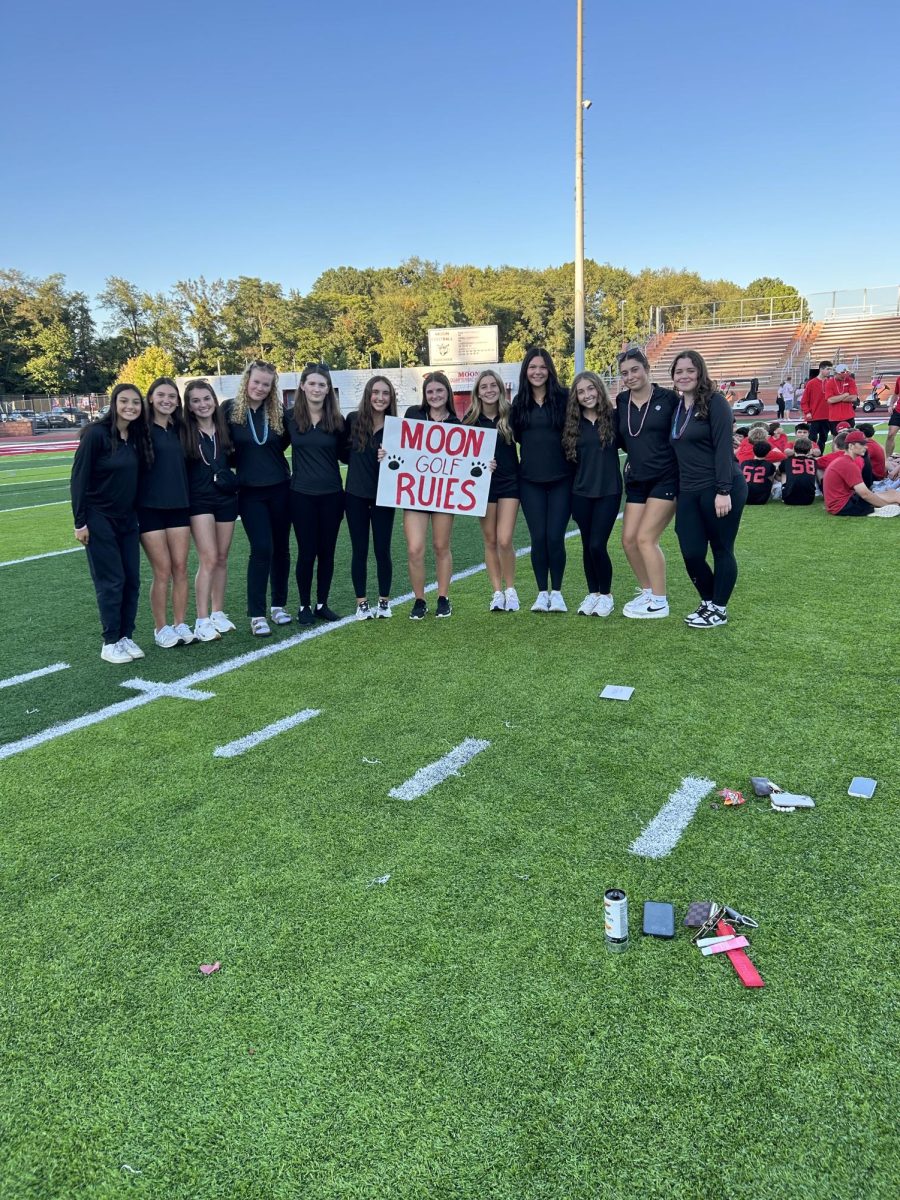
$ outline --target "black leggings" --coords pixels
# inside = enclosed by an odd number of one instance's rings
[[[612,575],[612,564],[607,547],[610,535],[618,515],[621,493],[593,498],[572,494],[572,514],[581,532],[584,568],[589,592],[605,594],[611,593]]]
[[[343,491],[319,495],[307,495],[291,490],[290,497],[290,514],[298,546],[296,569],[296,579],[301,606],[310,606],[314,567],[318,561],[316,584],[317,604],[327,603],[334,570],[335,549],[344,509],[344,495]]]
[[[238,503],[241,520],[251,548],[247,572],[248,615],[252,617],[265,615],[267,589],[271,578],[271,601],[273,608],[286,605],[290,562],[289,538],[290,533],[289,481],[263,487],[241,486]]]
[[[356,598],[366,597],[370,525],[377,569],[379,596],[389,598],[392,580],[391,542],[396,509],[376,505],[374,499],[363,498],[347,493],[345,497],[346,518],[352,546],[351,575]]]
[[[133,634],[137,612],[140,582],[139,533],[137,520],[133,513],[119,518],[111,518],[88,508],[86,514],[86,523],[90,534],[86,550],[89,567],[95,588],[105,644],[114,643]]]
[[[531,562],[539,592],[548,590],[548,572],[552,590],[561,590],[566,563],[565,534],[571,511],[571,480],[567,478],[549,483],[537,483],[520,479],[520,500],[531,538]]]
[[[731,491],[732,510],[724,517],[717,517],[715,513],[716,488],[712,486],[697,492],[680,492],[677,503],[675,528],[686,569],[702,600],[724,607],[728,602],[736,584],[738,572],[734,546],[747,496],[747,486],[743,476],[734,476]],[[707,564],[706,557],[708,549],[712,549],[713,569]]]

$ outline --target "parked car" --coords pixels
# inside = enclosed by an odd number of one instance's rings
[[[61,411],[52,411],[49,413],[44,412],[36,415],[33,420],[34,429],[66,429],[75,427],[75,423],[73,419]]]
[[[58,411],[70,417],[74,424],[78,427],[80,427],[90,422],[91,418],[90,414],[85,410],[80,408],[67,406]]]

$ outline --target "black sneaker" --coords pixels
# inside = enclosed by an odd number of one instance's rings
[[[316,619],[327,622],[335,622],[341,619],[335,612],[328,607],[327,603],[320,603],[316,605],[314,614]]]
[[[702,614],[698,613],[692,621],[688,622],[691,628],[709,628],[721,626],[727,624],[727,614],[725,608],[711,603],[707,603]]]
[[[702,600],[697,609],[684,617],[684,622],[689,625],[693,625],[696,621],[704,619],[709,606],[709,602]]]
[[[300,607],[298,614],[298,624],[303,625],[310,625],[314,624],[315,620],[311,607],[307,606]]]
[[[416,599],[410,614],[410,619],[415,620],[419,620],[424,619],[428,611],[427,605],[425,599]]]
[[[449,618],[452,614],[452,608],[449,598],[444,596],[439,596],[437,604],[436,613],[436,618]]]

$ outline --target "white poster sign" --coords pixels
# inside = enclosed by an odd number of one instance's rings
[[[377,497],[377,505],[412,510],[478,516],[485,516],[491,475],[488,465],[495,456],[496,430],[467,425],[389,417],[385,421],[382,445],[386,453],[380,464]]]
[[[434,328],[428,330],[429,363],[432,368],[472,364],[496,364],[499,359],[498,325]]]

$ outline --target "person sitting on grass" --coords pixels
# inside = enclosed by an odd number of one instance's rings
[[[761,505],[767,503],[772,493],[774,479],[777,469],[776,464],[767,458],[770,448],[768,441],[758,441],[753,444],[754,460],[743,463],[741,468],[748,487],[747,505]]]
[[[792,454],[788,456],[782,466],[783,481],[781,498],[784,503],[791,506],[812,506],[816,493],[816,463],[811,453],[813,444],[808,437],[800,437],[795,440]]]
[[[900,491],[890,490],[874,493],[863,482],[861,461],[866,451],[866,437],[861,431],[853,430],[838,437],[844,439],[844,451],[830,462],[825,473],[823,487],[826,511],[831,515],[842,516],[868,516],[877,508],[900,503]]]
[[[794,428],[793,435],[795,439],[801,438],[810,438],[809,426],[805,422],[798,422]],[[788,443],[785,453],[789,455],[792,451],[795,443]]]
[[[870,423],[861,423],[856,427],[867,436],[867,454],[871,467],[874,482],[884,480],[886,473],[886,456],[883,448],[875,438],[875,427]]]
[[[753,449],[754,442],[761,440],[768,440],[768,426],[763,422],[754,422],[749,428],[744,439],[738,449],[736,456],[739,463],[752,460],[754,456]]]
[[[773,448],[779,450],[783,453],[786,453],[788,448],[788,438],[780,422],[774,421],[769,424],[767,428],[768,434],[768,441]]]
[[[900,454],[893,454],[886,461],[886,473],[884,479],[875,482],[872,487],[872,490],[877,493],[896,489],[900,490]]]

